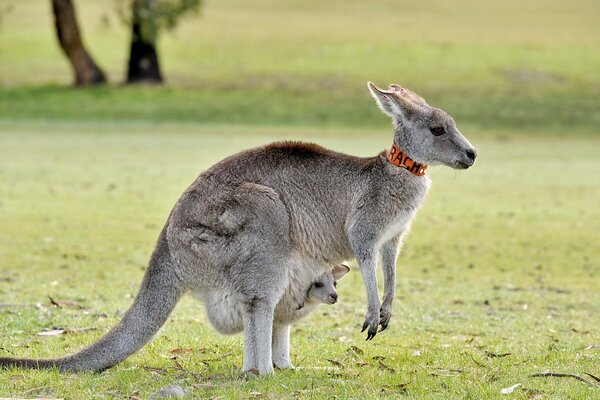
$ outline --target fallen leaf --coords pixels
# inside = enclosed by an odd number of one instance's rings
[[[339,368],[344,368],[344,365],[338,361],[330,359],[325,359],[329,362],[335,366]]]
[[[485,353],[488,357],[493,358],[499,358],[509,356],[513,354],[509,352],[503,353],[495,353],[487,351],[485,351]]]
[[[503,394],[512,394],[516,388],[517,388],[523,385],[519,383],[512,386],[501,389],[500,393]]]
[[[364,351],[356,346],[353,345],[349,347],[347,351],[350,351],[358,355],[363,355],[364,353]]]
[[[131,393],[128,397],[128,400],[142,400],[142,399],[139,394],[139,390],[135,390],[135,391]]]
[[[585,379],[577,375],[568,373],[546,372],[536,373],[530,375],[530,377],[561,377],[572,378],[591,386],[600,386],[599,383],[592,382]],[[590,374],[587,373],[585,374],[600,382],[600,379]]]
[[[590,333],[590,331],[588,330],[580,330],[575,328],[571,328],[571,331],[575,333],[586,334]]]
[[[190,353],[194,352],[194,349],[190,348],[176,348],[169,351],[169,352],[173,354],[183,354]]]
[[[65,331],[65,333],[79,333],[89,331],[98,329],[95,327],[82,327],[80,328],[67,328]]]
[[[48,330],[42,331],[37,333],[37,335],[42,336],[57,336],[61,335],[65,333],[65,330],[63,329],[51,329],[53,330]]]
[[[479,367],[488,368],[488,369],[491,368],[487,365],[475,359],[473,355],[469,353],[467,353],[468,355],[475,364]]]
[[[228,354],[223,354],[218,356],[218,357],[207,358],[200,361],[201,362],[206,363],[216,361],[220,361],[225,359],[234,355],[234,353],[226,353]]]
[[[176,369],[180,370],[184,370],[183,366],[175,359],[177,358],[173,358],[172,360],[175,365]]]
[[[407,387],[409,384],[410,386],[410,382],[405,382],[407,383],[402,383],[391,386],[397,389],[403,389]]]
[[[380,362],[379,360],[378,365],[380,369],[388,371],[394,373],[396,372],[395,369],[392,368],[388,366],[381,361]]]
[[[56,300],[50,296],[48,296],[49,299],[51,304],[56,307],[61,309],[66,308],[73,308],[82,310],[87,308],[78,303],[68,300]]]
[[[435,369],[439,371],[447,374],[454,375],[458,373],[465,373],[465,370],[459,369],[450,369],[446,368],[436,367]]]
[[[42,336],[58,336],[64,334],[75,334],[92,330],[96,330],[98,328],[92,327],[84,327],[80,328],[54,328],[49,330],[47,329],[37,333],[37,335]]]
[[[600,378],[598,378],[598,377],[586,372],[585,374],[589,376],[597,382],[600,383]]]
[[[394,385],[392,385],[384,384],[381,390],[382,393],[391,394],[397,393],[400,394],[400,393],[405,394],[406,392],[406,387],[411,383],[409,382],[405,383],[402,383]]]

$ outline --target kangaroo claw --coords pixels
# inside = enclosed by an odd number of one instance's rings
[[[386,307],[382,306],[380,310],[380,326],[381,328],[379,332],[380,332],[384,331],[387,327],[391,318],[392,314],[391,311],[391,307]]]
[[[371,340],[376,336],[379,325],[379,320],[375,321],[373,320],[369,322],[369,320],[368,320],[364,322],[361,332],[364,332],[368,328],[366,341],[367,340]]]

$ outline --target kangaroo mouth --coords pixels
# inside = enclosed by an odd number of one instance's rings
[[[469,164],[471,165],[462,162],[458,162],[450,166],[454,169],[459,169],[461,170],[470,168],[473,164]]]
[[[458,160],[451,164],[446,164],[449,166],[454,169],[461,170],[467,169],[473,166],[475,162],[475,160],[471,159],[464,161],[458,161]]]

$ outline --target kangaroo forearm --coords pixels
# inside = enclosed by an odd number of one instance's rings
[[[383,245],[381,251],[381,261],[384,283],[384,292],[383,303],[387,302],[392,303],[395,295],[396,279],[396,262],[399,251],[400,237],[399,235]]]

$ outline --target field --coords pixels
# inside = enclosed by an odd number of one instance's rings
[[[48,1],[38,0],[19,2],[0,0],[0,11],[13,4],[0,21],[0,86],[0,119],[8,122],[82,120],[89,123],[177,121],[195,123],[361,126],[386,126],[366,95],[365,81],[400,83],[417,91],[432,103],[442,105],[471,132],[516,130],[539,134],[563,134],[588,133],[600,124],[600,54],[596,45],[600,40],[600,6],[595,0],[561,1],[482,1],[478,2],[433,0],[422,6],[419,2],[388,0],[369,1],[255,0],[251,5],[242,0],[208,1],[200,17],[185,18],[178,29],[159,43],[168,86],[161,88],[120,87],[125,75],[129,34],[106,1],[77,1],[82,18],[84,38],[97,62],[106,69],[113,86],[75,91],[63,86],[71,81],[69,68],[56,43]]]
[[[405,1],[347,2],[288,1],[284,5],[274,0],[207,2],[201,16],[187,19],[159,43],[168,85],[161,87],[130,87],[117,84],[124,74],[128,35],[104,1],[77,1],[87,44],[113,81],[108,87],[71,89],[68,67],[56,45],[47,2],[0,0],[0,355],[52,357],[68,354],[90,343],[116,323],[133,300],[156,239],[173,204],[198,173],[231,153],[275,140],[302,139],[355,155],[373,155],[389,146],[392,130],[366,94],[365,81],[404,83],[452,114],[480,153],[475,167],[463,172],[431,167],[432,188],[398,259],[398,284],[395,314],[387,330],[368,343],[360,330],[367,302],[357,265],[339,285],[340,303],[323,307],[292,330],[292,358],[296,371],[278,371],[274,377],[248,380],[239,377],[242,354],[241,336],[221,337],[209,326],[200,303],[185,298],[155,340],[120,365],[100,374],[61,374],[55,371],[0,370],[0,397],[113,398],[145,398],[166,385],[180,385],[194,398],[246,398],[591,399],[600,397],[600,389],[569,377],[531,377],[540,371],[600,377],[600,159],[600,53],[598,49],[600,5],[593,1],[469,2],[432,1],[428,7]],[[508,397],[500,390],[521,383]]]

